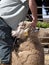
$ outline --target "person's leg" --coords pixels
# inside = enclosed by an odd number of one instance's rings
[[[13,37],[12,39],[10,32],[11,32],[10,26],[9,28],[6,24],[3,23],[4,21],[0,19],[0,65],[10,65],[11,61],[11,47],[13,44],[12,45],[13,41]]]
[[[0,40],[0,65],[4,64],[2,65],[8,65],[9,64],[10,65],[11,61],[11,47],[7,45],[6,44],[3,40]]]

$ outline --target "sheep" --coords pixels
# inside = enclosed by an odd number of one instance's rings
[[[12,52],[12,65],[44,65],[44,51],[43,51],[43,48],[39,40],[39,38],[38,38],[38,31],[36,30],[31,26],[31,22],[21,22],[18,27],[17,30],[12,32],[12,35],[17,37],[17,38],[21,38],[17,42],[15,47],[15,51]],[[22,32],[20,30],[18,31],[18,29],[22,29],[23,31]],[[17,33],[17,31],[19,32],[21,32],[20,34],[19,33]],[[22,24],[24,24],[22,25]],[[21,26],[22,26],[22,27]],[[17,36],[18,35],[18,36]]]

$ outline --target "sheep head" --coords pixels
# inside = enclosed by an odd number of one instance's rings
[[[22,39],[26,39],[28,37],[36,37],[38,33],[37,34],[37,30],[34,29],[32,25],[31,27],[32,22],[23,22],[19,23],[19,24],[16,30],[12,31],[12,36],[15,37]]]

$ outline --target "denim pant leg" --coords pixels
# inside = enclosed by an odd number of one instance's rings
[[[11,29],[8,25],[7,26],[5,22],[4,24],[4,22],[1,18],[0,20],[0,63],[6,63],[4,64],[9,63],[10,63],[11,55],[11,50],[13,43],[13,38],[11,36]]]

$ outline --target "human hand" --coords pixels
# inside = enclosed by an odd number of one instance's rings
[[[35,28],[37,23],[35,20],[32,20],[31,27]]]
[[[37,17],[35,17],[31,16],[32,20],[31,26],[34,28],[36,27],[37,21]]]

